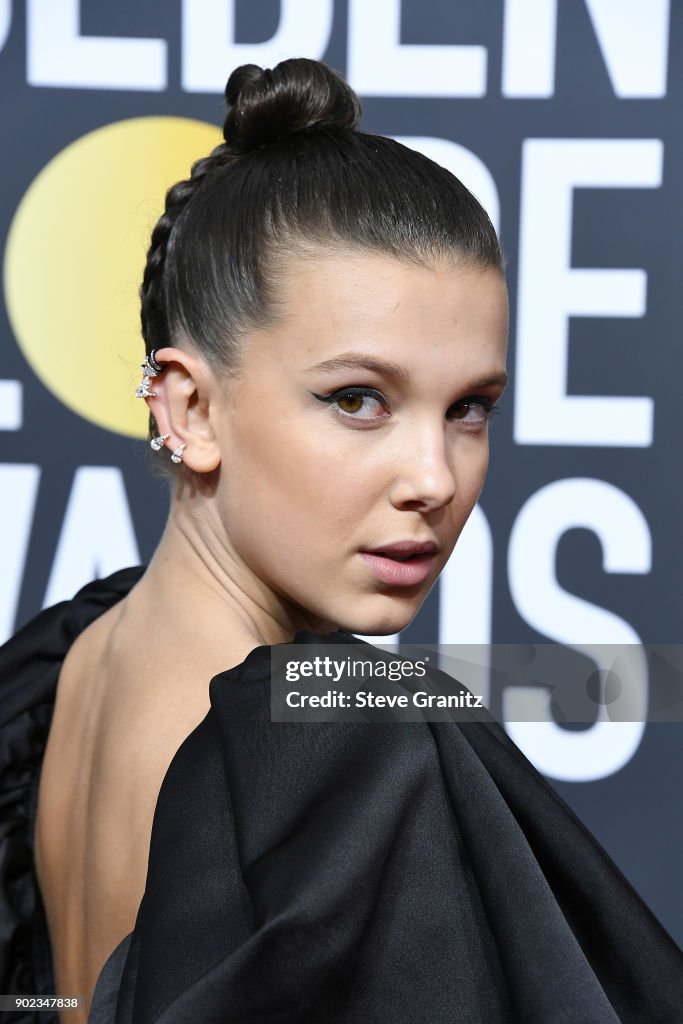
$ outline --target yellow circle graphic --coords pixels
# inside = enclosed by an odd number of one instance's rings
[[[132,437],[146,437],[148,414],[145,402],[134,396],[145,351],[140,333],[138,292],[152,229],[163,209],[165,191],[179,179],[188,177],[191,164],[221,141],[219,129],[204,122],[176,117],[142,117],[110,124],[81,137],[56,155],[36,177],[21,200],[12,222],[5,252],[4,277],[5,298],[10,321],[20,348],[39,379],[71,410],[101,427]]]

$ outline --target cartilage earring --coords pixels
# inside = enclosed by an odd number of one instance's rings
[[[135,392],[136,397],[140,397],[143,398],[156,396],[156,392],[150,390],[149,385],[150,376],[144,375],[141,384],[137,388]]]
[[[162,372],[166,368],[166,364],[162,364],[158,363],[155,357],[156,349],[152,349],[141,366],[147,376],[155,376]]]
[[[137,388],[135,393],[137,397],[143,398],[156,396],[156,392],[150,389],[149,385],[150,379],[160,374],[165,368],[165,364],[158,363],[155,357],[156,349],[153,349],[141,365],[143,372],[143,379],[141,383]]]
[[[181,443],[173,452],[171,456],[172,461],[177,464],[183,462],[183,451],[186,446],[186,443]]]
[[[149,443],[151,448],[155,451],[159,451],[164,445],[165,440],[169,438],[171,434],[165,434],[152,438]]]

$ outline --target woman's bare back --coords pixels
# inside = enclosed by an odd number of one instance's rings
[[[153,815],[161,782],[176,750],[209,709],[208,677],[195,661],[186,665],[176,651],[168,652],[168,636],[155,643],[153,624],[148,629],[130,607],[131,594],[90,624],[71,646],[60,673],[55,708],[41,773],[35,835],[36,870],[49,926],[57,993],[85,997],[86,1011],[68,1014],[70,1024],[85,1022],[95,983],[103,964],[118,943],[133,929],[144,888]]]

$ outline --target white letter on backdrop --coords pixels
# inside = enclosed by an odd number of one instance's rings
[[[661,140],[526,139],[523,145],[514,426],[516,443],[535,444],[647,447],[652,443],[653,401],[648,397],[585,396],[567,395],[569,316],[614,317],[642,317],[646,308],[646,273],[639,269],[614,269],[570,268],[573,192],[576,187],[656,187],[661,184],[663,151]],[[544,416],[538,416],[538,395],[543,394]]]
[[[21,429],[23,417],[22,412],[23,387],[19,380],[0,380],[0,430],[16,431]]]
[[[348,21],[348,79],[353,88],[363,95],[457,97],[480,97],[486,95],[487,51],[485,47],[473,45],[421,45],[400,43],[401,0],[349,0]]]
[[[563,533],[577,527],[593,530],[602,544],[604,570],[609,573],[648,573],[651,569],[651,535],[640,507],[627,495],[604,480],[576,478],[552,482],[531,496],[521,509],[511,533],[508,556],[508,575],[512,597],[519,614],[538,632],[591,658],[603,673],[616,668],[623,690],[612,704],[599,706],[596,723],[581,731],[562,729],[552,718],[548,706],[553,692],[548,688],[541,691],[536,687],[513,687],[504,692],[503,711],[506,731],[540,771],[551,777],[568,781],[586,781],[603,778],[620,770],[635,754],[643,733],[648,704],[647,660],[639,636],[631,626],[617,615],[559,588],[555,574],[556,550]],[[607,645],[617,645],[627,653],[621,661],[613,662],[614,653]],[[544,706],[546,721],[535,720]]]
[[[235,43],[235,0],[183,0],[182,13],[182,86],[188,92],[222,92],[225,86],[227,74],[240,64],[254,63],[263,67],[271,67],[287,57],[298,56],[320,59],[325,52],[331,34],[334,9],[333,0],[281,0],[280,22],[276,34],[270,40],[260,43]]]
[[[495,228],[499,232],[500,212],[500,203],[497,187],[492,174],[481,158],[465,147],[452,141],[436,137],[404,136],[395,136],[397,141],[422,153],[456,175],[476,197],[485,208]]]
[[[44,608],[65,599],[70,599],[80,587],[94,579],[107,575],[122,568],[139,564],[140,559],[121,471],[115,467],[96,467],[82,466],[76,472],[43,604]]]
[[[502,67],[502,95],[510,97],[551,97],[554,92],[557,24],[557,0],[506,0],[504,10]]]
[[[0,507],[0,565],[2,569],[2,585],[0,589],[0,643],[4,643],[13,633],[35,507],[41,469],[37,465],[7,464],[0,466],[0,494],[4,495]]]
[[[657,98],[666,95],[667,68],[670,17],[669,0],[585,0],[592,23],[615,95],[622,98]],[[557,0],[506,0],[503,37],[502,94],[509,97],[552,97],[555,86],[557,27]]]
[[[103,37],[84,37],[80,35],[79,0],[27,0],[27,74],[29,85],[40,86],[142,90],[157,91],[166,89],[166,41],[159,39],[146,39]]]

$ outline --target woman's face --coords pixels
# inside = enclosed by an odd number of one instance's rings
[[[277,326],[255,332],[246,340],[240,377],[230,382],[214,422],[222,455],[217,499],[231,559],[263,601],[275,602],[283,621],[324,632],[339,627],[361,634],[388,634],[404,628],[413,618],[448,559],[483,486],[488,460],[488,410],[503,392],[508,324],[507,293],[501,273],[466,266],[427,270],[386,256],[347,251],[294,260],[282,280],[283,314]],[[403,560],[416,543],[430,548]]]

